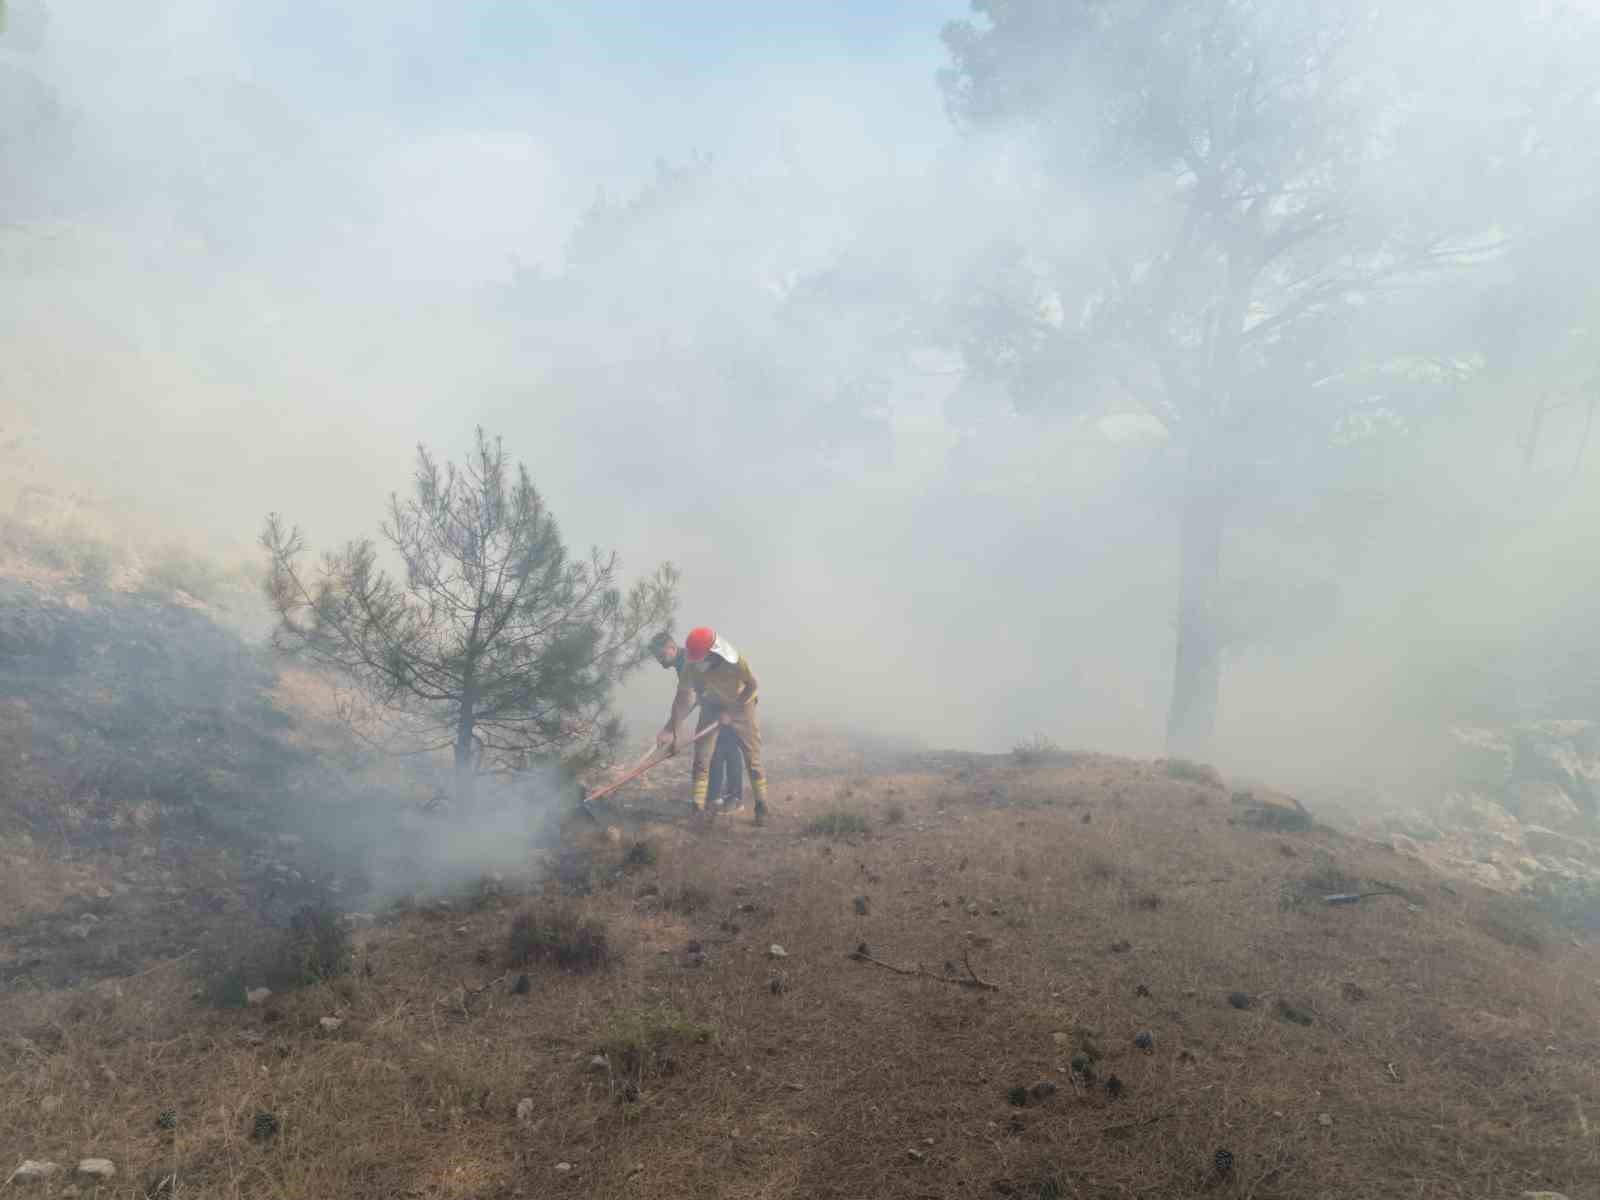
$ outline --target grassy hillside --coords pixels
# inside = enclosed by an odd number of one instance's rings
[[[11,581],[0,601],[0,1156],[0,1181],[26,1160],[62,1165],[39,1194],[66,1195],[79,1159],[113,1162],[100,1196],[334,1197],[696,1196],[743,1197],[1500,1197],[1541,1189],[1591,1197],[1600,1171],[1600,958],[1524,901],[1444,876],[1416,857],[1310,825],[1292,808],[1234,797],[1210,772],[1175,765],[1041,753],[1028,762],[938,755],[829,776],[820,762],[776,779],[777,820],[759,831],[743,816],[690,826],[669,777],[586,822],[510,848],[518,869],[376,910],[357,846],[425,797],[341,744],[306,706],[310,690],[194,610],[131,595],[70,596]],[[430,819],[435,841],[474,822],[458,813]],[[1329,906],[1327,893],[1381,891],[1351,906]]]

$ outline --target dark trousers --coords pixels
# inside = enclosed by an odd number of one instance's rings
[[[725,796],[735,802],[742,800],[745,766],[743,753],[737,736],[731,727],[725,727],[714,737],[715,743],[709,769],[708,795],[713,800]]]

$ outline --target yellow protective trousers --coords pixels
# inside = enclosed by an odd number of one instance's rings
[[[728,708],[703,702],[696,726],[697,733],[718,722],[725,711],[731,716],[730,729],[740,743],[758,811],[766,809],[767,783],[761,756],[761,737],[756,709],[759,699]],[[692,793],[694,808],[705,810],[708,796],[710,764],[716,742],[721,735],[710,735],[695,742],[692,772]]]

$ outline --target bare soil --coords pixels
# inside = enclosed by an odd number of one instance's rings
[[[1515,1197],[1539,1189],[1592,1198],[1600,1171],[1600,955],[1519,900],[1440,875],[1413,857],[1321,827],[1279,827],[1258,814],[1292,805],[1235,796],[1206,773],[1092,755],[1054,755],[1027,767],[974,755],[855,754],[841,772],[774,738],[775,819],[758,830],[747,813],[691,822],[678,775],[651,780],[529,854],[524,874],[353,919],[349,972],[236,1009],[215,1006],[214,963],[274,937],[290,907],[315,900],[355,907],[361,882],[272,824],[205,822],[206,787],[154,803],[117,786],[122,755],[139,779],[194,765],[147,725],[136,748],[101,734],[90,773],[62,767],[63,739],[117,697],[112,676],[65,669],[60,686],[0,670],[0,744],[8,749],[0,831],[0,1181],[26,1158],[70,1168],[37,1194],[118,1197],[875,1197]],[[226,758],[227,746],[280,738],[314,768],[325,741],[283,697],[294,690],[251,659],[211,701],[221,726],[195,734],[190,709],[160,711],[229,770],[214,778],[229,806],[248,810],[272,794],[249,756]],[[556,902],[605,927],[609,960],[594,971],[507,963],[513,921],[530,906]],[[73,1163],[108,1157],[118,1174],[95,1189],[69,1179]],[[822,816],[862,817],[866,833],[808,834]],[[1330,906],[1328,893],[1389,892]]]

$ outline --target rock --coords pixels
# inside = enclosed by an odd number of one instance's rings
[[[914,1162],[920,1162],[924,1161],[926,1156],[922,1151],[913,1148],[906,1151],[909,1159]]]
[[[769,946],[768,954],[770,958],[777,959],[787,958],[787,952],[781,944],[774,943]]]
[[[596,1054],[589,1059],[588,1066],[591,1071],[597,1072],[608,1072],[610,1068],[609,1061],[605,1055],[601,1054]]]
[[[1334,1123],[1332,1116],[1327,1113],[1320,1113],[1317,1119],[1320,1126],[1325,1127],[1331,1127]]]
[[[563,1161],[556,1163],[554,1169],[559,1173],[565,1174],[571,1172],[573,1168],[572,1163]]]
[[[967,900],[963,905],[963,911],[972,916],[976,916],[980,914],[980,907],[976,900]]]
[[[1550,780],[1520,780],[1512,783],[1509,794],[1509,806],[1525,826],[1537,826],[1558,830],[1575,831],[1584,827],[1584,812],[1561,786]]]
[[[342,1019],[330,1016],[326,1016],[319,1019],[319,1025],[324,1031],[331,1032],[337,1031],[341,1027],[343,1023]]]
[[[532,1121],[535,1108],[533,1099],[525,1097],[519,1100],[516,1109],[516,1117],[519,1122],[526,1124]]]
[[[531,979],[527,973],[519,974],[511,988],[511,994],[520,996],[529,994],[531,990]]]
[[[1529,825],[1522,830],[1522,840],[1528,849],[1539,855],[1552,855],[1586,861],[1595,854],[1595,848],[1588,842],[1580,838],[1573,837],[1539,825]]]
[[[247,990],[246,995],[247,1003],[252,1006],[264,1005],[271,997],[273,993],[269,988],[260,987]]]
[[[18,1184],[45,1184],[63,1170],[57,1163],[46,1161],[25,1160],[11,1176],[11,1181]]]
[[[96,887],[94,895],[96,899],[104,901],[109,900],[113,898],[113,893],[104,887]]]
[[[1404,834],[1397,833],[1390,836],[1390,845],[1395,851],[1415,856],[1420,856],[1422,852],[1419,844],[1410,837]]]
[[[1232,992],[1228,997],[1228,1002],[1234,1008],[1240,1010],[1249,1010],[1253,1005],[1253,998],[1244,992]]]
[[[47,1114],[56,1112],[61,1107],[63,1102],[61,1097],[52,1095],[43,1098],[40,1103],[41,1110]]]
[[[76,1168],[76,1174],[81,1177],[89,1179],[104,1180],[114,1177],[116,1173],[115,1167],[110,1160],[101,1158],[90,1158],[79,1161]]]

